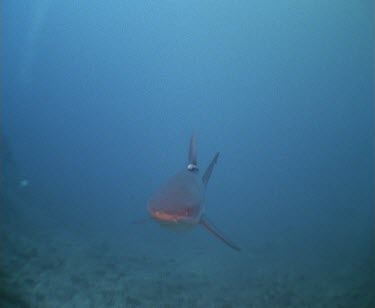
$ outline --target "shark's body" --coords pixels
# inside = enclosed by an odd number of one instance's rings
[[[236,250],[240,250],[235,244],[224,238],[214,226],[210,224],[204,214],[205,206],[204,208],[205,194],[207,184],[215,164],[216,164],[219,154],[218,152],[211,162],[202,178],[197,165],[197,157],[196,142],[193,135],[190,142],[188,164],[187,168],[181,171],[169,179],[161,188],[161,189],[152,196],[148,203],[148,210],[152,217],[158,221],[163,226],[178,230],[188,229],[196,225],[201,224],[211,232],[232,248]]]

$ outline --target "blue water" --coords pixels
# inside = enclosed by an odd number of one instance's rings
[[[2,1],[1,6],[1,238],[0,305],[12,307],[319,307],[375,307],[374,194],[374,5],[373,1],[143,1],[47,1]],[[166,179],[186,166],[189,140],[193,132],[198,140],[198,164],[204,170],[216,152],[220,150],[220,157],[210,180],[206,197],[206,214],[224,234],[242,248],[240,253],[232,250],[199,225],[189,232],[174,233],[151,221],[133,224],[147,217],[147,201]]]

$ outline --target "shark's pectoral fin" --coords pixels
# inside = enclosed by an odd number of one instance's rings
[[[200,224],[202,225],[213,234],[233,249],[237,251],[240,251],[240,248],[232,242],[224,237],[218,229],[212,223],[208,221],[207,217],[202,217],[200,220]]]
[[[215,165],[216,164],[220,153],[218,151],[212,160],[210,164],[207,168],[203,176],[202,180],[205,186],[206,187],[212,172]]]

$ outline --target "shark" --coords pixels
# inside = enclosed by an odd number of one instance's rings
[[[205,228],[231,248],[237,251],[241,251],[238,246],[223,235],[213,223],[211,223],[205,214],[205,196],[208,182],[219,157],[219,152],[216,153],[203,175],[201,176],[197,161],[197,150],[196,139],[193,134],[190,141],[188,156],[188,163],[186,167],[171,177],[163,184],[159,190],[154,193],[148,201],[147,208],[151,218],[155,219],[161,226],[174,230],[187,230],[199,225]]]

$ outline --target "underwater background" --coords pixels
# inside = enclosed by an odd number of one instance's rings
[[[309,1],[41,1],[1,1],[1,80],[0,307],[375,307],[374,146],[374,1]],[[199,225],[188,232],[175,233],[160,227],[155,221],[148,220],[147,201],[167,178],[186,166],[189,140],[193,132],[197,139],[199,166],[204,170],[216,152],[220,150],[220,158],[211,177],[206,196],[206,214],[224,234],[241,247],[241,252],[233,251]]]

